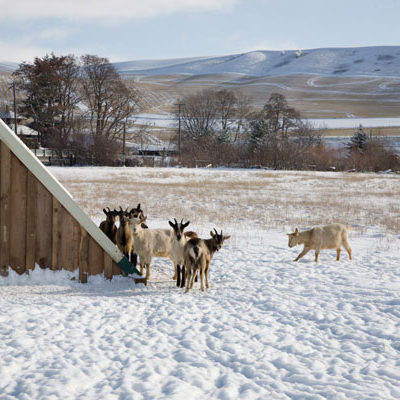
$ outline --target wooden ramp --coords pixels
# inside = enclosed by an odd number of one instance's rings
[[[123,270],[129,274],[137,281],[146,283],[137,270],[109,239],[81,209],[58,181],[4,122],[0,118],[0,273],[6,275],[9,267],[21,274],[35,268],[35,263],[44,268],[74,270],[79,269],[79,278],[82,283],[86,283],[89,275],[102,274],[109,279]]]

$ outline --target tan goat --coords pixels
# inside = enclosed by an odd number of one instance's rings
[[[303,244],[304,248],[294,261],[297,261],[311,250],[315,250],[315,262],[318,262],[318,256],[321,249],[336,249],[338,262],[340,259],[341,246],[345,248],[349,255],[350,261],[352,258],[352,251],[348,241],[348,231],[351,227],[336,223],[319,227],[315,227],[310,230],[299,232],[297,227],[293,233],[287,234],[289,238],[288,246],[291,248],[297,245]]]
[[[224,236],[221,230],[220,234],[214,229],[215,233],[210,232],[211,238],[209,239],[192,238],[185,244],[184,251],[184,263],[187,271],[186,286],[186,293],[192,288],[198,269],[200,273],[201,290],[204,291],[204,280],[205,278],[206,288],[209,288],[208,273],[210,262],[215,252],[220,250],[224,241],[230,238],[230,236]]]
[[[103,211],[106,216],[106,220],[102,221],[99,226],[101,230],[105,233],[114,244],[116,244],[116,236],[117,228],[115,224],[116,216],[115,211],[111,211],[109,207],[103,209]]]

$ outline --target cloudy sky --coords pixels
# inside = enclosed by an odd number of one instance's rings
[[[0,61],[29,62],[36,56],[40,57],[53,51],[56,55],[73,54],[94,54],[109,58],[112,62],[145,59],[171,58],[233,54],[252,50],[303,49],[326,47],[343,47],[385,45],[400,45],[400,0],[62,0],[0,0]]]

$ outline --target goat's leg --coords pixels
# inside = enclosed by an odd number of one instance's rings
[[[201,291],[204,291],[204,282],[205,268],[202,266],[200,269],[200,279]]]
[[[174,274],[172,278],[174,280],[178,279],[177,278],[177,266],[178,265],[174,264]]]
[[[185,287],[186,273],[186,269],[185,265],[182,265],[181,270],[182,275],[181,279],[181,283],[180,287],[182,288]]]
[[[336,260],[339,261],[340,259],[341,248],[337,248],[336,250],[337,254],[337,256]]]
[[[208,275],[209,267],[209,263],[207,263],[205,270],[205,276],[206,286],[207,290],[209,288]]]
[[[181,287],[181,266],[179,264],[175,264],[176,276],[176,285],[178,288]]]
[[[297,261],[309,252],[312,249],[304,247],[302,251],[297,257],[294,261]]]
[[[192,275],[192,268],[189,268],[187,273],[186,282],[186,288],[185,293],[189,292],[190,288],[190,283]]]
[[[194,281],[194,279],[197,273],[198,269],[197,267],[194,267],[192,270],[190,282],[190,289],[194,288],[193,287]]]
[[[146,280],[149,280],[150,278],[150,263],[146,263],[148,264],[145,264],[146,268]]]
[[[137,254],[133,252],[131,254],[131,262],[135,268],[137,265]]]
[[[349,256],[349,259],[352,260],[352,250],[348,242],[346,241],[344,241],[343,246],[346,250]]]
[[[315,252],[315,262],[317,263],[318,262],[318,258],[320,251],[320,249],[316,249]]]

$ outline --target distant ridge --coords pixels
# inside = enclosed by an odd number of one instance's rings
[[[325,48],[300,50],[270,51],[262,50],[223,56],[212,56],[169,59],[139,60],[113,63],[120,75],[134,75],[149,76],[181,74],[192,76],[197,75],[224,74],[237,74],[245,76],[280,76],[298,74],[312,74],[330,76],[346,76],[350,77],[363,76],[390,77],[400,77],[400,46],[376,46],[372,47],[336,48]],[[11,72],[18,68],[18,63],[0,61],[0,72]]]
[[[18,63],[10,62],[6,62],[0,61],[0,72],[11,72],[15,71],[18,67]]]
[[[400,77],[400,46],[378,46],[374,47],[336,48],[309,49],[305,50],[270,51],[263,50],[224,56],[157,60],[145,60],[115,63],[116,68],[121,75],[141,75],[150,76],[174,74],[200,75],[215,74],[240,74],[248,76],[279,76],[297,74],[314,74],[330,76],[381,76]]]

